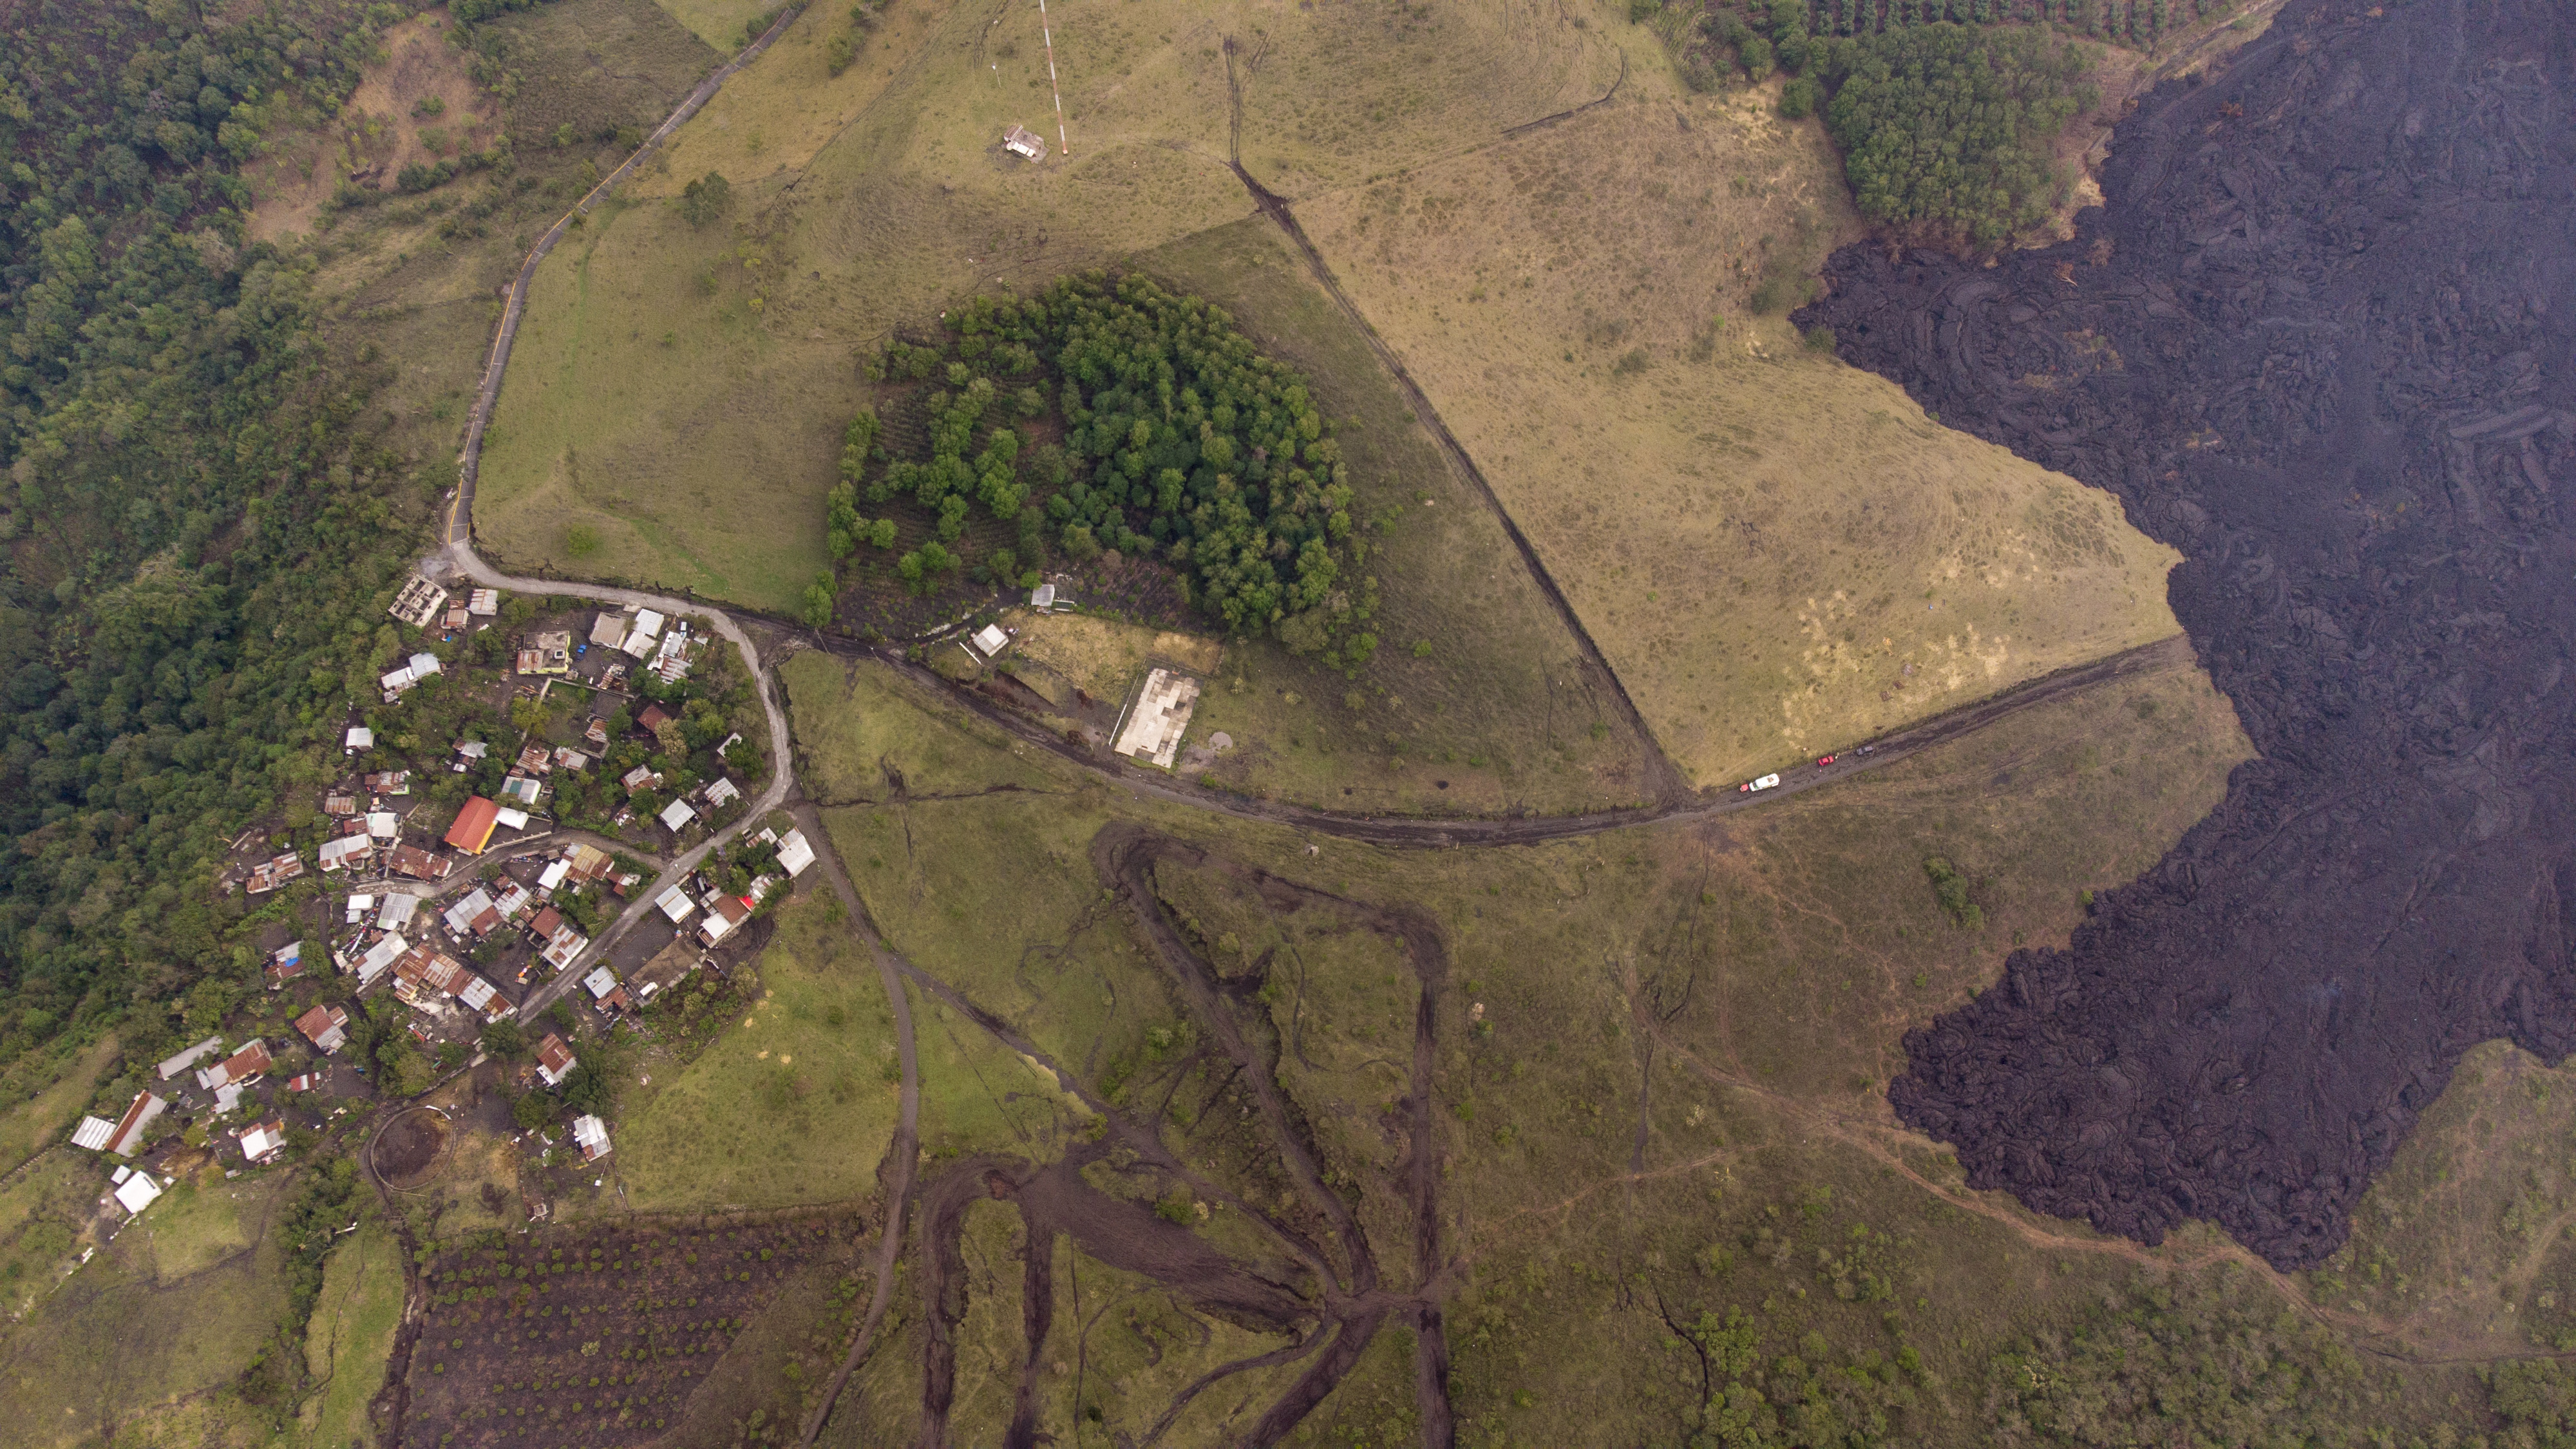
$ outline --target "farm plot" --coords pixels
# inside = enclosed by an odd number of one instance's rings
[[[638,1222],[607,1229],[541,1232],[522,1238],[496,1233],[438,1246],[423,1272],[431,1296],[405,1375],[409,1404],[402,1446],[623,1445],[648,1442],[678,1420],[731,1346],[784,1285],[828,1248],[830,1229],[821,1215],[752,1222]]]

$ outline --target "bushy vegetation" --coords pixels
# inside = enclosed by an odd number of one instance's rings
[[[2394,1403],[2384,1376],[2372,1373],[2339,1336],[2262,1284],[2223,1269],[2215,1279],[2139,1285],[2113,1295],[2071,1328],[2042,1330],[2011,1343],[1987,1364],[1984,1411],[1995,1444],[2008,1446],[2285,1445],[2315,1446],[2423,1445],[2426,1439],[2400,1436],[2396,1426],[2424,1411]],[[2468,1443],[2446,1429],[2432,1443]]]
[[[1029,583],[1050,551],[1081,563],[1110,550],[1162,559],[1179,571],[1189,602],[1236,634],[1271,632],[1291,649],[1348,669],[1367,660],[1377,641],[1365,627],[1375,601],[1339,447],[1298,374],[1258,352],[1222,309],[1168,292],[1143,276],[1094,273],[1065,279],[1024,302],[983,297],[949,314],[946,334],[932,344],[893,343],[871,366],[875,380],[932,384],[922,401],[929,441],[919,458],[887,453],[873,411],[853,421],[826,520],[834,558],[895,544],[893,520],[860,512],[901,502],[934,520],[937,539],[905,554],[895,564],[905,583],[925,593],[961,567],[999,584]],[[1018,544],[969,561],[956,547],[976,511],[1018,523]],[[1030,442],[1043,428],[1063,442]]]
[[[232,169],[270,127],[337,110],[396,6],[276,2],[219,27],[172,0],[40,0],[12,11],[0,64],[0,140],[6,147],[0,408],[0,804],[0,984],[11,993],[0,1021],[0,1062],[71,1025],[99,1023],[139,1000],[156,1017],[201,973],[251,965],[209,887],[226,836],[318,766],[317,746],[377,665],[370,624],[416,535],[398,516],[397,489],[433,497],[447,477],[383,450],[356,426],[380,370],[368,356],[328,369],[308,298],[309,262],[240,243],[244,190]],[[151,1045],[150,1022],[129,1030],[129,1045]]]

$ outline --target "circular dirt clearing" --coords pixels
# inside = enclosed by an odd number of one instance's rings
[[[441,1114],[425,1108],[413,1108],[397,1117],[382,1130],[371,1149],[371,1163],[378,1176],[389,1185],[398,1189],[416,1187],[430,1178],[449,1136],[449,1125]]]

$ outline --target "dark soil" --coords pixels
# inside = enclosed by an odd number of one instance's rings
[[[380,1179],[397,1189],[409,1189],[421,1185],[431,1173],[449,1135],[449,1124],[438,1112],[425,1108],[412,1108],[388,1123],[377,1137],[370,1151],[371,1163]]]
[[[675,1422],[748,1320],[766,1306],[784,1282],[831,1248],[831,1227],[817,1215],[794,1215],[739,1222],[670,1221],[614,1228],[492,1235],[439,1248],[421,1275],[426,1312],[402,1379],[408,1403],[399,1446],[628,1445],[653,1440]]]
[[[2576,1047],[2576,770],[2567,661],[2576,624],[2576,518],[2558,496],[2576,472],[2576,12],[2556,0],[2301,1],[2204,84],[2166,83],[2117,129],[2100,208],[2082,215],[2074,242],[1982,265],[1854,247],[1830,264],[1831,295],[1798,318],[1835,327],[1843,356],[1899,381],[1943,420],[2121,495],[2135,524],[2187,554],[2169,584],[2174,608],[2261,755],[2235,772],[2226,801],[2146,877],[2105,894],[2069,949],[2014,952],[1999,987],[1908,1037],[1911,1068],[1890,1090],[1904,1120],[1957,1146],[1971,1182],[2151,1243],[2186,1218],[2211,1218],[2279,1267],[2316,1263],[2346,1239],[2350,1211],[2472,1044],[2501,1036],[2554,1061]]]

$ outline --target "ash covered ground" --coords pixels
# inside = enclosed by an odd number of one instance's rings
[[[2351,1210],[2471,1045],[2502,1036],[2554,1062],[2576,1048],[2576,687],[2568,665],[2576,617],[2576,158],[2576,9],[2558,0],[2299,0],[2206,83],[2167,83],[2120,125],[2103,179],[2107,206],[2084,214],[2074,242],[1982,265],[1860,246],[1833,260],[1830,295],[1798,319],[1836,328],[1843,356],[1899,381],[1943,419],[2122,496],[2137,526],[2183,550],[2172,605],[2261,755],[2237,771],[2226,800],[2147,877],[2107,893],[2068,950],[2015,952],[1998,987],[1908,1037],[1911,1068],[1890,1090],[1902,1118],[1957,1147],[1974,1183],[2151,1243],[2187,1217],[2211,1219],[2282,1268],[2315,1263],[2345,1241]]]

